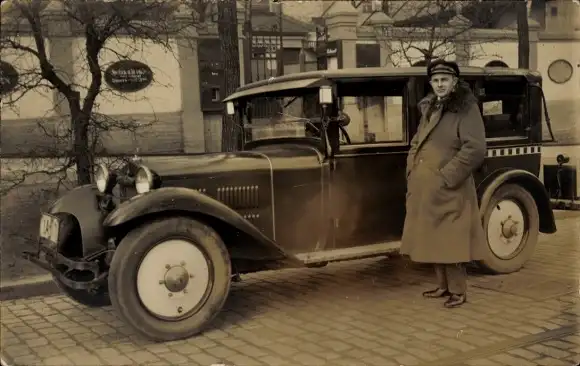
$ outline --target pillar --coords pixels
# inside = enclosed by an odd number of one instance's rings
[[[244,85],[246,80],[245,74],[247,70],[245,69],[247,68],[246,61],[249,62],[249,56],[247,53],[251,52],[251,40],[246,40],[246,35],[244,32],[245,10],[240,2],[237,2],[237,10],[238,32],[238,39],[239,59],[240,73],[239,71],[240,79],[240,85]],[[246,41],[249,41],[250,48],[246,50]],[[223,96],[224,98],[227,96]]]
[[[449,28],[444,30],[451,32],[451,35],[454,35],[453,40],[455,52],[455,61],[460,65],[465,66],[469,65],[469,61],[471,56],[470,51],[470,47],[469,40],[472,38],[468,29],[472,26],[472,23],[465,17],[461,13],[464,5],[460,2],[456,2],[456,14],[448,23]]]
[[[375,29],[375,34],[377,34],[377,41],[380,47],[380,67],[392,67],[393,63],[391,58],[392,50],[391,42],[392,40],[392,35],[389,35],[388,30],[393,30],[393,26],[394,20],[389,16],[382,12],[377,12],[371,16],[371,18],[368,23]]]
[[[350,2],[343,2],[337,1],[329,8],[324,17],[327,27],[330,42],[336,41],[342,45],[338,50],[338,67],[343,68],[356,67],[356,47],[357,33],[358,11],[352,6]]]
[[[180,73],[182,108],[181,122],[183,135],[182,139],[183,149],[185,153],[194,153],[205,152],[204,117],[201,104],[200,77],[197,46],[198,42],[198,34],[196,29],[192,26],[188,26],[186,31],[183,34],[178,36],[177,41],[179,62],[181,66]],[[186,26],[188,23],[187,12],[183,11],[178,14],[178,21],[182,20]]]
[[[539,33],[541,29],[539,22],[532,18],[528,14],[529,39],[529,70],[538,70],[538,64],[539,50],[538,46],[539,40]]]

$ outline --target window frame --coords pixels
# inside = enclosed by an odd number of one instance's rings
[[[486,142],[504,142],[509,141],[528,142],[530,141],[533,128],[533,124],[530,117],[530,100],[528,84],[525,78],[520,77],[508,78],[504,76],[489,76],[484,78],[476,83],[476,95],[481,116],[484,122],[486,137]],[[502,101],[502,111],[503,109],[503,105],[506,99],[505,96],[511,94],[507,93],[503,93],[504,99],[500,96],[493,98],[494,94],[488,94],[482,95],[480,91],[485,91],[486,84],[494,82],[503,83],[510,83],[516,82],[521,84],[521,99],[518,104],[523,101],[524,105],[522,111],[522,119],[527,123],[522,126],[523,128],[522,134],[505,136],[496,136],[488,137],[488,127],[486,123],[486,117],[483,113],[483,105],[484,101]],[[510,88],[500,88],[508,91],[513,90]]]
[[[412,79],[408,77],[389,77],[378,80],[358,79],[336,80],[337,90],[337,98],[352,97],[359,97],[363,96],[370,97],[401,97],[402,121],[402,141],[365,142],[340,145],[340,152],[347,153],[368,148],[395,147],[406,147],[410,146],[410,120],[412,115],[409,110],[410,106],[410,92],[409,83]],[[349,90],[349,85],[358,84],[365,84],[375,86],[388,82],[399,83],[403,84],[400,95],[396,95],[392,93],[383,93],[375,92],[363,93],[343,92],[343,90]],[[381,90],[373,88],[362,88],[360,89],[371,90]]]

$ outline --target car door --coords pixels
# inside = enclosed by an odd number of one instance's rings
[[[335,156],[332,174],[331,203],[333,207],[331,211],[335,218],[335,249],[399,240],[402,234],[405,212],[406,180],[406,159],[409,148],[410,130],[407,121],[412,119],[411,100],[409,96],[410,90],[405,80],[386,81],[389,86],[366,82],[362,85],[348,85],[351,95],[358,90],[366,90],[365,95],[357,97],[347,96],[342,97],[342,110],[350,116],[350,122],[346,129],[351,140],[351,144],[341,144],[340,149]]]

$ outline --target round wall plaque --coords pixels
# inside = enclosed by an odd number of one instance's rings
[[[11,92],[15,89],[18,84],[19,79],[19,75],[15,68],[9,63],[0,60],[0,95],[4,95]]]
[[[563,59],[553,61],[548,68],[548,77],[555,83],[559,84],[563,84],[570,80],[574,71],[571,63]]]
[[[106,83],[113,89],[122,92],[135,92],[146,88],[153,82],[153,72],[149,66],[139,61],[131,60],[121,60],[112,64],[105,70],[104,75]]]

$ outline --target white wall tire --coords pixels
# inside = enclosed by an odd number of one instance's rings
[[[145,223],[127,234],[120,243],[113,257],[109,275],[109,291],[113,306],[124,321],[145,337],[157,341],[168,341],[186,338],[200,333],[221,310],[227,298],[231,282],[231,267],[228,251],[218,234],[207,225],[185,217],[174,217]]]
[[[512,273],[520,270],[533,255],[539,236],[539,216],[537,207],[534,199],[528,191],[522,187],[515,184],[506,184],[497,189],[494,193],[489,204],[485,209],[483,224],[487,242],[484,259],[479,262],[480,266],[487,271],[498,274]]]

